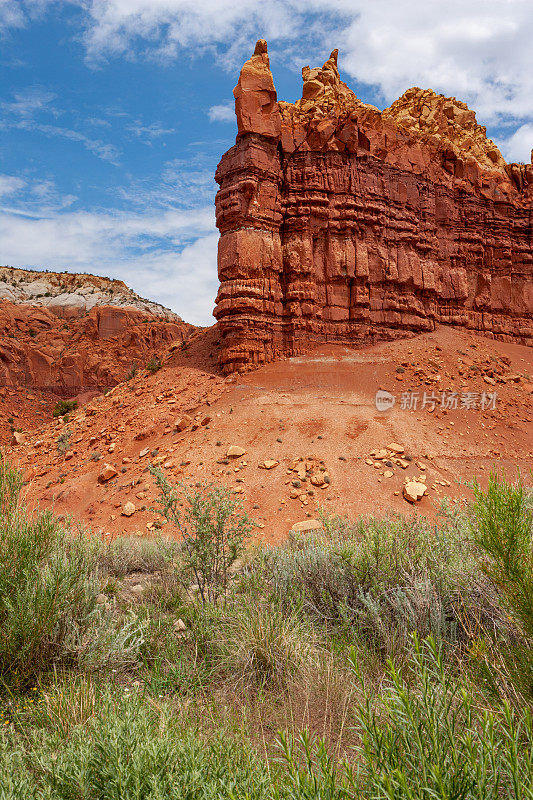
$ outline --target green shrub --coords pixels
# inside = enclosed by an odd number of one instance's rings
[[[16,513],[20,493],[23,483],[22,475],[16,470],[12,469],[4,459],[0,456],[0,524]]]
[[[314,744],[305,733],[297,744],[282,736],[280,742],[282,757],[287,769],[286,788],[290,798],[373,798],[377,800],[418,800],[424,797],[445,800],[524,800],[533,798],[533,723],[528,710],[516,715],[505,703],[497,712],[485,710],[469,686],[457,680],[446,666],[435,642],[430,639],[421,645],[415,640],[409,667],[409,680],[390,662],[386,679],[378,697],[374,699],[361,678],[365,701],[359,706],[358,721],[363,743],[356,751],[356,761],[341,769],[330,759],[322,743]]]
[[[243,551],[245,542],[252,528],[252,524],[233,494],[225,488],[212,485],[205,485],[191,489],[181,485],[181,500],[177,488],[168,481],[161,469],[150,467],[161,494],[159,502],[159,512],[177,528],[182,542],[183,568],[181,578],[186,590],[194,582],[202,602],[217,603],[220,598],[225,600],[232,575],[232,569]],[[182,501],[185,508],[180,510]]]
[[[413,674],[408,682],[391,664],[386,686],[374,708],[369,701],[360,710],[360,720],[364,733],[364,755],[366,768],[362,777],[362,791],[378,798],[419,798],[423,797],[498,800],[502,798],[533,798],[533,731],[531,715],[527,711],[519,715],[514,714],[506,703],[498,713],[483,710],[469,686],[457,681],[446,667],[435,643],[429,640],[421,646],[415,641],[415,652],[410,666]]]
[[[476,654],[475,663],[479,671],[479,676],[486,690],[491,689],[496,696],[506,698],[515,708],[527,703],[533,705],[533,517],[530,497],[520,481],[513,485],[495,474],[491,474],[486,492],[474,481],[474,500],[471,519],[471,531],[482,555],[481,569],[496,588],[501,605],[506,614],[509,628],[515,631],[511,639],[502,637],[499,630],[488,636]]]
[[[29,336],[33,338],[37,336],[37,332],[35,329],[31,328],[28,330]]]
[[[161,359],[158,357],[153,357],[147,362],[146,367],[147,371],[153,374],[161,369],[163,365]]]
[[[324,518],[325,534],[304,536],[295,542],[264,552],[263,571],[277,597],[286,604],[302,601],[304,610],[315,620],[343,632],[377,651],[382,657],[399,656],[411,649],[411,632],[416,631],[422,636],[431,635],[454,646],[466,643],[471,635],[478,635],[480,629],[499,623],[504,617],[491,583],[480,574],[476,556],[463,518],[451,518],[440,528],[419,517],[406,518],[364,519],[354,526],[336,517]]]
[[[183,729],[170,711],[135,696],[120,698],[110,692],[99,700],[97,713],[86,720],[84,725],[69,728],[67,737],[49,730],[25,736],[26,743],[14,733],[0,733],[0,783],[2,800],[71,800],[78,797],[90,800],[183,800],[197,798],[204,800],[235,800],[242,797],[251,800],[266,800],[274,797],[267,765],[258,758],[249,747],[222,733],[210,737],[209,742],[204,742],[195,729]]]
[[[57,402],[57,403],[53,411],[53,417],[56,418],[64,416],[79,406],[76,400],[61,400]]]
[[[142,637],[137,620],[131,617],[123,621],[115,620],[96,603],[98,588],[96,577],[97,544],[80,535],[72,536],[57,522],[48,510],[30,515],[18,501],[22,478],[4,462],[0,462],[0,681],[14,685],[24,687],[41,673],[59,664],[75,664],[92,669],[104,663],[130,663],[135,660]]]
[[[526,502],[526,494],[521,481],[514,485],[492,472],[485,493],[475,480],[474,484],[474,495],[472,531],[475,540],[486,558],[482,566],[485,572],[498,588],[505,605],[520,621],[527,635],[533,638],[533,512]]]
[[[145,692],[159,698],[165,695],[195,697],[206,691],[210,684],[213,674],[213,670],[207,661],[195,658],[195,653],[185,646],[183,639],[176,639],[175,631],[166,634],[162,643],[161,651],[149,661],[149,669],[146,674],[144,685]]]
[[[278,742],[281,755],[279,759],[285,768],[286,774],[280,782],[284,787],[277,797],[285,796],[291,800],[345,800],[360,797],[349,790],[349,783],[329,754],[323,742],[314,742],[307,731],[303,731],[297,742],[281,733]]]

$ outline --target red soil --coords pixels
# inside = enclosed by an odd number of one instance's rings
[[[217,326],[193,336],[189,347],[168,352],[163,368],[152,376],[145,371],[81,407],[68,421],[47,422],[28,434],[25,444],[8,450],[8,456],[26,474],[28,501],[77,518],[101,536],[134,533],[149,535],[158,516],[151,510],[157,495],[147,464],[160,462],[171,479],[184,482],[215,481],[238,491],[245,507],[257,523],[257,537],[274,544],[283,540],[294,523],[316,515],[318,506],[355,517],[363,513],[410,512],[413,508],[400,495],[405,478],[426,474],[429,491],[415,509],[434,517],[443,498],[458,499],[469,494],[463,482],[477,476],[482,482],[492,468],[504,469],[513,477],[518,467],[526,477],[533,463],[533,350],[522,345],[497,342],[442,326],[429,334],[361,348],[325,345],[307,355],[270,364],[244,376],[223,377],[216,368],[219,332]],[[400,408],[401,392],[436,393],[454,391],[461,393],[497,392],[496,409],[409,410]],[[300,492],[309,491],[306,502],[289,498],[296,475],[288,469],[297,458],[321,460],[332,482],[321,487],[305,482]],[[406,470],[394,466],[392,478],[365,462],[372,450],[385,447],[392,441],[399,443],[413,460]],[[374,395],[379,388],[392,392],[399,399],[392,411],[377,412]],[[105,484],[97,482],[104,463],[113,465],[119,474]],[[226,449],[235,444],[247,450],[243,458],[225,459]],[[175,430],[175,420],[188,413],[194,420],[182,433]],[[65,454],[58,452],[58,437],[70,430]],[[137,507],[131,518],[120,514],[127,500]],[[266,458],[280,463],[272,469],[259,468]]]

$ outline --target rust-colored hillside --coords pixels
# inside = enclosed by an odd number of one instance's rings
[[[237,493],[257,525],[254,535],[268,542],[282,542],[293,524],[316,518],[319,508],[355,517],[364,513],[410,512],[413,507],[402,495],[405,482],[421,478],[428,490],[415,507],[434,518],[443,499],[459,499],[470,493],[466,484],[476,475],[482,484],[492,468],[503,469],[513,478],[518,466],[526,476],[533,460],[533,349],[512,343],[498,342],[440,325],[433,332],[355,349],[340,345],[322,345],[306,355],[263,366],[245,375],[223,377],[217,368],[219,326],[194,334],[186,347],[165,351],[163,368],[152,375],[141,369],[133,379],[90,401],[71,414],[68,421],[50,421],[27,435],[24,443],[9,450],[9,457],[25,474],[29,500],[82,520],[94,532],[112,536],[125,532],[152,536],[160,519],[153,509],[158,495],[147,465],[159,464],[172,481],[193,485],[203,480],[225,485]],[[379,412],[374,399],[380,388],[396,396],[394,408]],[[404,450],[400,460],[383,454],[392,442]]]
[[[4,268],[0,272],[0,443],[10,442],[12,430],[26,431],[50,418],[58,399],[77,398],[82,401],[115,385],[137,368],[144,368],[148,362],[161,356],[171,343],[180,343],[196,329],[169,310],[138,297],[121,282],[92,276],[37,272]]]

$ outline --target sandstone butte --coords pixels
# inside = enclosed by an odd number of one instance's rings
[[[430,331],[440,322],[516,343],[533,344],[533,164],[508,164],[465,103],[414,87],[383,111],[360,101],[339,76],[336,49],[321,69],[302,68],[303,97],[293,104],[278,101],[264,39],[258,41],[253,56],[244,64],[234,93],[238,131],[236,143],[222,158],[217,169],[216,217],[220,233],[218,267],[220,283],[215,312],[221,331],[220,364],[224,372],[243,371],[279,357],[295,355],[320,342],[365,343]]]

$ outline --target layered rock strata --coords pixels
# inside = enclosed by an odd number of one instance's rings
[[[196,328],[184,322],[177,314],[157,303],[142,298],[121,281],[88,274],[61,273],[0,267],[0,387],[45,391],[67,397],[93,390],[104,390],[124,379],[133,368],[144,366],[151,358],[159,357],[170,343],[184,341]]]
[[[260,40],[251,59],[244,66],[234,92],[238,127],[237,143],[223,156],[215,175],[220,187],[216,200],[217,225],[220,231],[218,262],[220,285],[215,312],[222,333],[221,365],[225,372],[246,369],[284,355],[300,354],[313,342],[359,343],[431,330],[439,322],[470,328],[493,337],[533,343],[533,164],[507,164],[465,103],[413,87],[384,112],[360,101],[339,76],[336,50],[320,69],[303,68],[303,97],[294,104],[278,102],[264,40]]]

